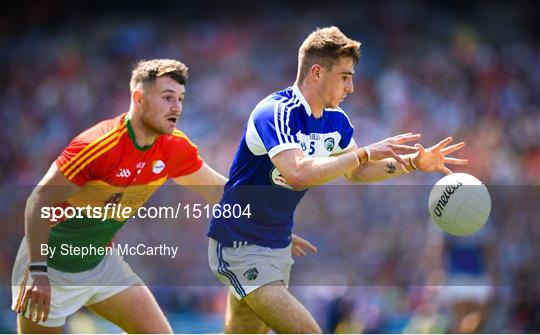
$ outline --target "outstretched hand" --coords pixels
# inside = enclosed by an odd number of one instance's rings
[[[404,144],[409,142],[416,141],[421,137],[421,134],[415,134],[408,132],[410,133],[406,133],[394,136],[372,144],[366,147],[364,147],[370,151],[370,159],[375,161],[387,158],[393,158],[401,164],[406,165],[406,162],[400,155],[415,153],[419,150],[418,147],[406,145]]]
[[[453,172],[444,164],[463,165],[469,164],[467,159],[459,159],[446,156],[464,147],[466,143],[462,142],[446,147],[453,139],[452,137],[448,137],[431,147],[426,149],[420,144],[414,144],[418,149],[418,153],[413,159],[414,164],[419,171],[430,172],[440,171],[446,174],[450,174]]]

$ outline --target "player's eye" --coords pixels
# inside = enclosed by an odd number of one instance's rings
[[[164,97],[167,102],[171,102],[173,101],[173,97],[169,95],[168,95]]]

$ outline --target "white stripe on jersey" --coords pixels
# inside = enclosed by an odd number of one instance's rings
[[[290,119],[291,110],[299,106],[300,104],[298,99],[296,99],[293,106],[289,107],[287,110],[287,119],[286,117],[287,133],[288,137],[291,139],[290,143],[294,143],[294,139],[290,133],[289,121]]]
[[[289,139],[287,137],[285,133],[285,127],[284,116],[286,111],[285,110],[282,103],[280,103],[278,107],[278,121],[280,124],[280,134],[283,136],[284,140],[285,143],[289,143]]]
[[[281,133],[285,139],[285,143],[295,143],[294,139],[290,133],[290,128],[288,124],[290,119],[290,114],[291,110],[299,106],[300,102],[298,101],[294,102],[287,101],[291,103],[285,106],[283,102],[279,103],[279,107],[284,106],[282,113],[280,113],[280,117],[279,119],[281,122]],[[286,118],[286,122],[285,119],[285,114],[287,115]],[[278,107],[280,111],[282,109]]]
[[[278,125],[278,110],[280,105],[278,102],[274,107],[274,125],[276,133],[277,138],[279,142],[279,144],[283,144],[283,139],[282,141]]]

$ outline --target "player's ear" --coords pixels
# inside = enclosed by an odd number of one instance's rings
[[[318,81],[320,79],[321,73],[321,69],[322,69],[321,65],[317,64],[315,64],[311,67],[310,71],[311,69],[310,73],[312,77],[315,81]]]
[[[142,104],[142,91],[138,89],[137,89],[132,92],[132,99],[135,104],[138,105]]]

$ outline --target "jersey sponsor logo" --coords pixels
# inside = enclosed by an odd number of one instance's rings
[[[334,149],[335,145],[335,141],[334,138],[330,137],[330,138],[325,139],[324,144],[326,150],[330,152]]]
[[[139,162],[136,164],[137,174],[140,174],[146,163],[144,162]]]
[[[165,167],[165,163],[164,162],[160,160],[155,160],[157,161],[153,161],[152,166],[152,171],[154,174],[158,174],[162,172]]]
[[[125,168],[124,169],[120,168],[116,175],[117,177],[126,178],[130,177],[131,173],[129,169]]]
[[[258,275],[258,271],[257,268],[252,268],[248,270],[243,275],[250,281],[254,280],[256,279]]]
[[[271,171],[271,173],[270,175],[272,183],[277,186],[285,188],[291,190],[293,190],[293,188],[288,184],[286,180],[281,174],[278,169],[274,167]]]

